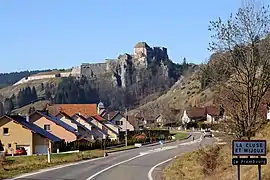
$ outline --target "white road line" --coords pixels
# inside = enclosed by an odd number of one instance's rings
[[[148,173],[148,178],[149,180],[153,180],[152,176],[152,172],[153,172],[155,168],[163,164],[172,160],[173,160],[173,158],[169,158],[171,159],[168,159],[159,163],[152,167]]]
[[[106,171],[119,165],[127,162],[140,157],[144,155],[145,154],[141,154],[139,155],[134,157],[126,160],[124,161],[122,161],[118,163],[104,169],[98,172],[86,179],[86,180],[90,180],[94,178],[100,174]]]
[[[14,180],[27,177],[39,174],[50,171],[63,168],[75,165],[77,165],[90,162],[93,161],[99,160],[104,158],[105,157],[101,157],[99,158],[98,158],[87,160],[74,163],[70,163],[65,165],[61,165],[50,168],[44,169],[42,169],[36,172],[24,174],[20,176],[12,178],[13,179],[5,179],[8,180]]]

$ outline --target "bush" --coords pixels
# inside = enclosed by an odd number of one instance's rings
[[[0,154],[0,170],[4,169],[5,155],[4,154]]]
[[[4,151],[4,150],[3,146],[0,140],[0,151]]]

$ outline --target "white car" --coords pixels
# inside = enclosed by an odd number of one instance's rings
[[[209,130],[205,130],[203,134],[204,137],[213,137],[213,135],[211,131]]]

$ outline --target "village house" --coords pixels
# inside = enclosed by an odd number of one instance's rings
[[[47,105],[46,109],[48,110],[50,114],[55,115],[56,115],[60,112],[64,112],[71,117],[75,114],[80,114],[85,117],[88,117],[98,115],[98,109],[97,104],[54,104],[52,105]]]
[[[126,131],[126,130],[130,131],[134,131],[134,126],[127,120],[125,116],[120,113],[119,111],[109,112],[103,111],[103,114],[102,112],[101,116],[109,121],[113,124],[120,127],[120,131]]]
[[[81,115],[82,114],[75,113],[72,117],[72,119],[76,120],[78,122],[96,134],[95,139],[107,139],[105,138],[109,136],[110,135],[106,132],[107,131],[100,128],[89,120],[89,119]]]
[[[62,121],[53,116],[46,111],[35,111],[35,112],[28,116],[31,123],[33,123],[49,132],[62,139],[68,142],[76,141],[80,136],[76,129]]]
[[[111,140],[117,140],[118,142],[119,138],[119,128],[120,130],[119,126],[117,129],[113,124],[106,121],[106,119],[98,115],[94,116],[92,116],[88,118],[90,121],[101,129],[105,131],[109,134]]]
[[[86,127],[75,120],[64,112],[59,112],[57,116],[56,114],[56,117],[65,123],[69,125],[75,129],[76,129],[78,133],[79,133],[81,138],[85,138],[90,140],[94,140],[94,137],[97,136],[94,132],[90,130]]]
[[[192,107],[185,109],[181,118],[182,124],[186,125],[189,124],[196,124],[199,122],[203,122],[207,124],[213,124],[217,123],[220,118],[221,118],[220,113],[220,109],[214,106],[208,106],[204,107]]]
[[[0,140],[2,143],[6,152],[10,154],[14,153],[17,148],[23,147],[26,151],[27,155],[38,154],[42,154],[47,153],[49,147],[51,152],[56,152],[59,147],[59,144],[62,140],[58,137],[50,133],[45,130],[34,124],[29,122],[29,119],[18,115],[5,115],[0,118]]]

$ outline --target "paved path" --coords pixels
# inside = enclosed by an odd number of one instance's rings
[[[17,178],[15,179],[22,180],[153,180],[150,178],[156,179],[160,179],[158,171],[160,167],[153,168],[156,164],[183,153],[190,152],[198,148],[200,144],[209,144],[213,143],[213,139],[202,139],[202,142],[198,142],[201,134],[198,133],[194,134],[196,140],[194,143],[191,139],[166,144],[162,146],[143,147],[127,151],[118,152],[111,154],[107,157],[96,160],[94,160],[79,164],[53,170],[33,175]]]

